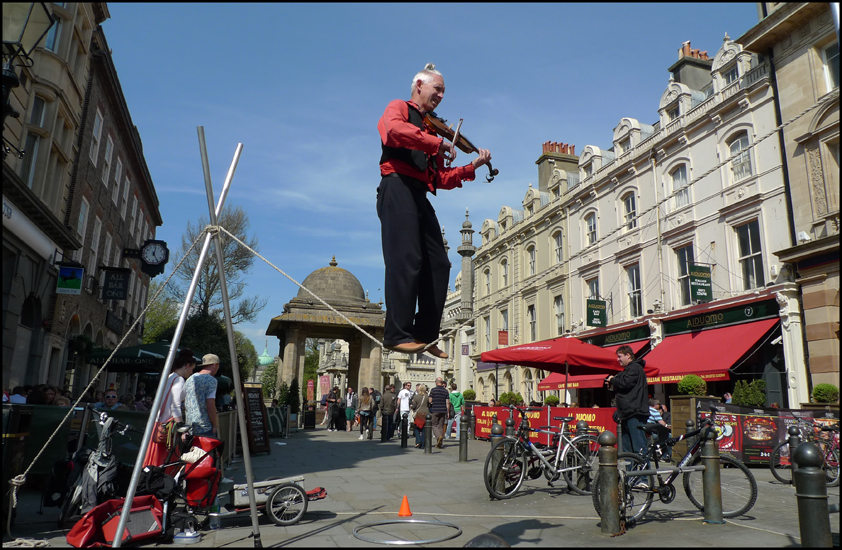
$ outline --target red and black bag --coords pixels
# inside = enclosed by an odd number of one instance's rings
[[[109,500],[95,507],[85,514],[71,529],[66,536],[67,542],[74,547],[83,548],[109,547],[113,544],[125,500],[121,498]],[[153,495],[136,496],[132,502],[131,510],[123,535],[123,543],[137,543],[162,536],[163,507],[160,501]]]

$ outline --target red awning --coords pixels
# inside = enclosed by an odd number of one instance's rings
[[[649,384],[662,383],[677,383],[686,374],[696,374],[707,380],[729,380],[728,369],[732,368],[751,348],[780,321],[774,318],[731,326],[676,335],[667,337],[644,357],[648,367],[651,366],[659,369],[659,376],[648,378]]]
[[[570,389],[589,388],[595,388],[602,387],[607,374],[601,374],[599,375],[584,375],[570,376],[568,383]],[[538,383],[537,391],[557,390],[561,390],[565,389],[565,373],[554,372]],[[610,351],[616,355],[616,350],[623,345],[629,345],[636,356],[640,350],[649,344],[649,339],[636,342],[604,347],[602,349]]]

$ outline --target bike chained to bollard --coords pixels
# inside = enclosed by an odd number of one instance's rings
[[[687,422],[688,433],[680,439],[698,434],[702,440],[701,456],[702,466],[687,466],[684,459],[679,463],[679,467],[665,467],[646,470],[634,470],[634,477],[619,467],[619,454],[616,448],[617,438],[613,433],[605,431],[599,437],[599,473],[597,477],[597,498],[601,520],[601,533],[613,536],[623,535],[626,529],[626,501],[633,498],[641,479],[650,476],[650,481],[646,484],[645,491],[652,491],[652,476],[666,474],[676,475],[681,472],[688,476],[690,472],[702,471],[704,523],[725,524],[723,517],[720,471],[720,459],[713,419],[707,419],[702,422],[703,428],[695,432],[691,431],[694,424],[692,420]]]

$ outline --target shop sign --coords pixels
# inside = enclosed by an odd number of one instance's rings
[[[104,285],[102,291],[102,300],[127,300],[128,286],[131,270],[128,268],[104,268],[105,275],[104,278]]]
[[[57,283],[56,294],[80,295],[85,272],[84,268],[78,267],[74,267],[60,266]]]
[[[690,264],[689,279],[691,298],[692,302],[708,302],[712,300],[711,268],[707,267]]]
[[[508,346],[508,331],[506,330],[500,330],[502,331],[498,331],[498,346]]]
[[[607,318],[606,311],[606,302],[602,300],[586,300],[586,312],[587,316],[586,325],[594,327],[605,327]]]
[[[640,326],[617,332],[589,336],[584,341],[590,344],[602,347],[632,342],[650,338],[650,330],[648,324],[644,324]]]
[[[779,309],[775,298],[764,301],[735,306],[731,308],[704,312],[697,315],[666,321],[663,324],[665,336],[735,324],[768,318],[779,315]]]

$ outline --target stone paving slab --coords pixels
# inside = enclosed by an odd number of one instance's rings
[[[427,454],[412,445],[402,450],[397,439],[388,442],[357,440],[358,432],[328,432],[322,428],[312,431],[298,431],[280,446],[272,445],[272,452],[252,456],[255,479],[305,475],[304,488],[325,487],[329,497],[309,504],[306,516],[296,525],[281,528],[262,515],[259,519],[262,544],[266,547],[369,547],[373,544],[353,537],[355,526],[397,518],[403,496],[407,496],[414,518],[457,524],[463,533],[451,540],[425,545],[432,547],[460,547],[477,535],[493,532],[517,547],[564,546],[648,547],[668,545],[680,547],[709,546],[777,547],[801,545],[794,487],[776,482],[767,468],[751,467],[760,488],[758,500],[748,516],[729,520],[723,525],[707,525],[687,498],[679,481],[675,500],[669,505],[656,501],[643,521],[620,537],[602,536],[590,496],[571,495],[562,485],[550,488],[544,478],[527,482],[514,498],[500,501],[490,500],[481,479],[488,442],[470,441],[468,463],[458,463],[458,443],[445,440],[444,449]],[[13,536],[47,540],[51,546],[67,546],[64,531],[56,528],[57,508],[44,508],[44,515],[38,515],[40,491],[24,490],[19,495],[19,508]],[[202,541],[190,547],[240,548],[253,546],[251,519],[247,514],[223,520],[222,529],[203,532]],[[363,531],[366,536],[424,539],[449,533],[444,527],[391,525]],[[244,483],[245,468],[241,462],[225,471],[236,483]],[[839,515],[832,515],[831,524],[838,545]],[[830,489],[830,502],[839,502],[839,487]],[[230,483],[220,487],[224,504]]]

